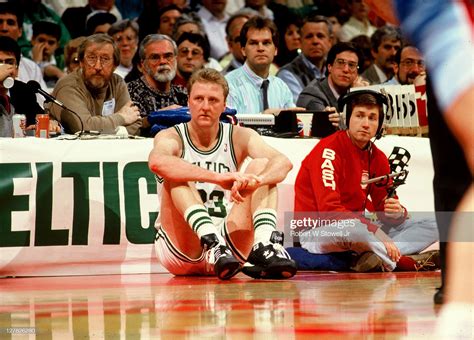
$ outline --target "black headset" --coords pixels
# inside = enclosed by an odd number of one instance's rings
[[[380,92],[372,90],[366,89],[361,90],[357,90],[346,93],[346,94],[338,99],[338,110],[342,113],[344,122],[341,126],[341,129],[348,128],[350,119],[352,112],[346,109],[354,98],[365,94],[369,94],[374,96],[378,104],[382,105],[382,111],[379,115],[379,122],[375,137],[376,139],[380,139],[383,134],[383,128],[385,116],[385,113],[388,107],[388,100],[386,95]]]

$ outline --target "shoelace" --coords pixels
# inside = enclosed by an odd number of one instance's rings
[[[413,266],[415,266],[415,270],[418,271],[424,268],[425,267],[436,267],[436,264],[432,261],[430,261],[434,254],[432,254],[425,260],[417,261],[417,263]]]
[[[285,248],[279,243],[272,243],[273,248],[279,257],[284,257],[289,259],[290,257]]]
[[[205,254],[205,266],[206,272],[210,273],[214,271],[215,258],[214,253],[214,248],[210,248],[212,249],[207,250]]]

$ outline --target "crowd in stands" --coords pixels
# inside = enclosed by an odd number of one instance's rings
[[[424,59],[414,46],[401,53],[403,45],[409,44],[395,26],[386,24],[361,0],[268,1],[184,0],[152,1],[76,0],[23,0],[0,2],[0,36],[11,37],[18,45],[21,52],[16,78],[26,83],[31,80],[38,82],[43,90],[63,96],[58,91],[70,77],[84,77],[87,68],[99,78],[104,64],[91,65],[80,52],[93,34],[109,34],[118,52],[118,63],[112,65],[113,71],[126,83],[134,105],[140,108],[141,119],[135,132],[149,137],[147,117],[150,112],[187,105],[187,83],[193,73],[202,68],[213,68],[225,75],[230,87],[228,107],[236,109],[238,113],[274,113],[297,106],[308,109],[327,110],[331,113],[320,121],[313,120],[312,136],[323,137],[337,130],[338,121],[330,115],[336,112],[335,101],[352,87],[383,83],[396,84],[413,83],[417,76],[424,73]],[[83,81],[97,105],[90,113],[96,119],[111,119],[103,116],[103,99]],[[147,48],[157,45],[169,47],[168,52],[146,53]],[[115,97],[108,111],[113,116],[122,108]],[[111,94],[109,75],[103,78],[106,95]],[[45,99],[37,95],[38,104],[43,107]],[[75,132],[70,126],[64,126],[65,131]],[[114,119],[115,124],[123,124],[122,119]]]

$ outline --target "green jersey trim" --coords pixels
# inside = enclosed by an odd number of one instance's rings
[[[238,169],[238,166],[234,149],[233,140],[233,126],[234,125],[230,124],[229,131],[229,141],[231,156],[233,162],[236,169]]]
[[[196,152],[203,155],[209,155],[216,151],[220,146],[222,142],[223,136],[223,127],[221,121],[219,124],[218,140],[216,144],[211,150],[205,151],[201,150],[194,145],[189,135],[188,126],[185,122],[184,126],[184,130],[186,138],[187,141],[191,148]]]

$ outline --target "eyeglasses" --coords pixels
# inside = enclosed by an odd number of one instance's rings
[[[102,67],[106,67],[111,65],[113,63],[113,59],[107,56],[101,56],[99,57],[95,55],[86,55],[84,58],[88,66],[93,67],[95,66],[98,60],[100,60],[100,63]]]
[[[167,61],[169,62],[173,60],[175,56],[174,53],[170,52],[167,53],[159,54],[151,54],[147,57],[144,59],[149,60],[149,62],[152,64],[157,64],[163,58]]]
[[[339,59],[339,58],[334,61],[334,66],[338,67],[339,68],[344,68],[347,64],[348,66],[350,71],[354,71],[360,68],[356,62],[348,61],[343,59]]]
[[[16,66],[17,65],[16,60],[15,58],[8,58],[6,59],[0,59],[0,64],[5,64],[13,66]]]
[[[191,51],[192,58],[196,58],[203,55],[203,51],[197,49],[181,48],[183,49],[179,49],[178,52],[180,57],[187,57]]]
[[[414,66],[415,64],[420,68],[424,69],[425,67],[425,62],[422,60],[407,59],[402,61],[401,60],[400,64],[408,68],[410,68]]]

